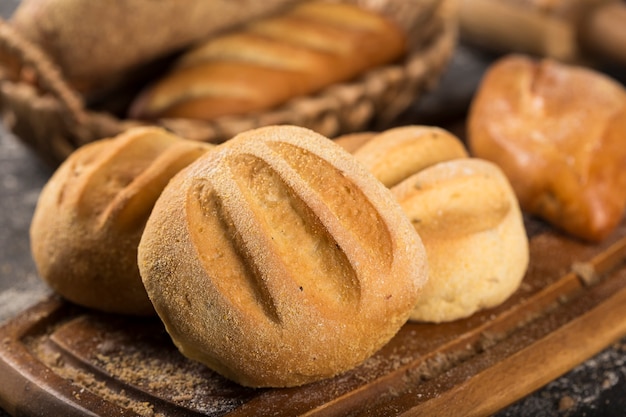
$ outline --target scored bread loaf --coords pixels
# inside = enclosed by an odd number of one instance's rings
[[[549,59],[538,60],[522,55],[509,55],[494,63],[485,75],[472,102],[468,119],[468,143],[475,156],[493,161],[500,166],[511,182],[524,210],[547,221],[557,228],[573,236],[590,241],[599,241],[607,237],[623,219],[626,208],[626,91],[621,84],[594,70],[560,63]]]
[[[388,186],[421,237],[427,253],[429,279],[411,314],[412,321],[445,322],[466,317],[480,310],[499,305],[517,290],[525,274],[529,259],[528,242],[521,211],[512,188],[502,171],[494,163],[470,157],[458,137],[442,129],[428,126],[404,126],[364,137],[349,135],[337,138],[338,144],[352,148],[354,156],[383,183]]]
[[[158,58],[165,56],[224,30],[278,11],[298,0],[185,0],[161,0],[157,2],[141,0],[125,0],[114,5],[104,1],[82,0],[21,0],[9,22],[23,37],[37,45],[47,53],[73,87],[85,93],[109,87],[124,78],[129,71]]]
[[[138,96],[129,111],[130,117],[141,119],[170,118],[184,118],[208,120],[227,115],[239,115],[268,109],[283,103],[291,98],[310,94],[334,83],[349,80],[371,68],[396,60],[405,53],[407,48],[406,35],[396,24],[372,11],[350,4],[319,1],[312,1],[299,4],[281,15],[252,22],[239,30],[209,39],[183,55],[172,70]]]
[[[424,249],[418,235],[389,191],[350,155],[328,139],[307,129],[291,126],[272,126],[243,132],[215,149],[176,175],[162,193],[145,228],[138,250],[139,267],[147,292],[173,340],[181,352],[242,385],[258,387],[298,385],[336,375],[359,364],[388,342],[406,321],[427,278]]]
[[[116,137],[93,142],[78,149],[55,172],[41,192],[30,227],[31,251],[40,276],[57,293],[76,304],[108,312],[143,315],[154,314],[154,310],[143,287],[136,261],[138,244],[145,224],[155,201],[171,177],[182,168],[213,147],[213,145],[184,140],[159,128],[144,127],[132,129]]]

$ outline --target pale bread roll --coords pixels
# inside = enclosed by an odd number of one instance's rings
[[[500,169],[493,163],[475,158],[465,158],[436,164],[412,176],[391,189],[398,201],[420,235],[426,248],[430,279],[411,315],[411,320],[433,322],[445,322],[467,317],[478,311],[499,305],[506,300],[518,289],[527,270],[529,259],[528,240],[518,202],[508,181]]]
[[[412,321],[445,322],[469,316],[478,311],[499,305],[515,292],[524,277],[529,260],[528,241],[519,205],[507,179],[498,167],[486,161],[469,158],[463,144],[457,137],[441,128],[426,126],[402,126],[373,135],[337,137],[338,144],[351,148],[356,158],[382,182],[389,186],[422,239],[427,252],[429,279],[411,315]]]
[[[626,90],[618,82],[592,69],[567,65],[550,60],[536,60],[522,55],[509,55],[494,63],[486,73],[472,102],[468,119],[468,142],[473,155],[497,163],[510,180],[523,210],[542,218],[557,228],[573,236],[593,242],[604,240],[623,220],[626,206]]]
[[[146,226],[137,254],[143,281],[156,310],[180,352],[243,385],[257,387],[295,386],[336,375],[357,365],[386,344],[408,318],[427,276],[424,249],[419,237],[390,192],[345,151],[325,137],[306,129],[292,126],[271,126],[241,133],[180,172],[163,191]]]
[[[143,315],[155,314],[142,283],[136,263],[137,248],[145,223],[158,196],[171,177],[182,168],[213,147],[212,145],[183,140],[158,128],[135,128],[114,138],[100,140],[84,146],[70,155],[52,176],[41,192],[32,221],[30,232],[32,254],[41,278],[63,297],[77,304],[107,312]]]

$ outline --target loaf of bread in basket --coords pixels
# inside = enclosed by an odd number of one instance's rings
[[[127,110],[136,93],[168,69],[172,59],[192,45],[155,57],[138,71],[130,70],[121,75],[111,69],[104,81],[93,89],[84,87],[87,83],[73,81],[75,68],[68,69],[56,53],[62,51],[70,55],[74,53],[72,44],[52,48],[52,43],[61,41],[63,29],[59,29],[59,39],[31,37],[21,24],[0,21],[0,57],[7,57],[0,60],[0,110],[8,128],[46,160],[56,165],[67,157],[74,149],[98,139],[113,136],[131,127],[146,124],[161,126],[185,138],[216,143],[224,141],[243,131],[266,125],[289,124],[307,127],[330,137],[376,125],[383,126],[391,123],[426,91],[435,87],[452,54],[457,38],[457,13],[456,0],[328,0],[341,5],[353,5],[383,18],[401,31],[406,47],[406,53],[395,61],[364,69],[350,79],[337,80],[316,92],[294,91],[293,97],[268,109],[206,120],[197,120],[179,117],[157,117],[147,121],[128,117]],[[95,57],[109,42],[106,31],[99,29],[101,25],[116,26],[106,19],[122,18],[109,9],[101,13],[91,9],[80,14],[68,13],[65,19],[78,19],[82,16],[99,15],[92,25],[67,25],[75,36],[81,31],[79,48],[88,48],[87,55]],[[207,2],[218,8],[220,4],[251,4],[250,11],[236,17],[237,24],[251,23],[269,15],[278,15],[299,1],[279,0],[268,2]],[[175,13],[163,18],[157,10],[135,15],[129,22],[149,14],[159,14],[167,23],[161,24],[154,19],[141,34],[159,38],[172,29],[167,24]],[[105,56],[110,61],[123,60],[123,52],[140,46],[127,31],[133,28],[121,29],[113,35],[119,46],[119,35],[126,32],[119,53],[109,51]],[[39,3],[55,3],[80,4],[80,9],[97,8],[99,3],[83,0],[47,0]],[[219,34],[238,30],[239,26],[231,19]],[[366,55],[361,46],[349,62],[354,64]],[[132,8],[135,2],[130,1],[119,9]],[[41,21],[53,20],[52,14]],[[338,67],[326,73],[340,72]],[[147,54],[138,53],[144,60]]]

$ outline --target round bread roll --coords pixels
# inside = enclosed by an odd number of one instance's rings
[[[439,162],[459,158],[466,158],[468,154],[462,142],[455,136],[446,130],[431,126],[422,126],[414,125],[393,128],[380,133],[355,150],[353,154],[362,163],[387,187],[392,187],[411,175]]]
[[[357,143],[348,136],[338,138],[337,142],[353,148],[355,157],[382,182],[388,186],[420,235],[427,252],[429,279],[411,315],[412,321],[445,322],[466,317],[480,310],[496,306],[506,300],[519,286],[525,274],[529,258],[528,240],[518,202],[507,179],[497,166],[487,161],[469,158],[461,141],[454,135],[440,128],[428,126],[404,126],[385,131]]]
[[[468,141],[473,155],[492,161],[499,165],[508,177],[524,210],[544,219],[557,228],[579,238],[595,242],[605,239],[623,219],[626,208],[626,91],[622,85],[602,74],[590,69],[566,65],[550,60],[535,60],[521,55],[510,55],[494,63],[485,76],[473,100],[468,118]]]
[[[411,320],[433,322],[445,322],[467,317],[478,311],[499,305],[506,300],[518,289],[527,270],[529,259],[528,239],[517,199],[506,177],[496,165],[488,161],[472,158],[463,158],[436,164],[410,177],[391,189],[423,240],[426,249],[430,279],[425,285],[422,296],[411,314]]]
[[[63,297],[77,304],[107,312],[140,315],[154,314],[154,310],[143,286],[137,266],[137,248],[145,223],[158,196],[171,177],[182,168],[214,146],[185,140],[157,128],[135,128],[114,138],[94,142],[77,149],[56,171],[42,190],[31,224],[30,233],[32,254],[41,278]]]
[[[291,126],[271,126],[241,133],[180,172],[162,192],[148,221],[138,251],[139,266],[144,285],[169,334],[181,352],[242,385],[254,387],[278,387],[295,386],[330,377],[355,367],[387,343],[407,320],[427,277],[425,253],[421,240],[388,189],[379,182],[351,156],[332,141],[309,130]]]

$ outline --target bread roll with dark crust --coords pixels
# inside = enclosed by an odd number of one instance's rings
[[[493,161],[501,167],[511,182],[523,209],[546,220],[557,228],[579,238],[595,242],[606,238],[623,219],[626,208],[626,92],[623,86],[606,76],[590,69],[566,65],[550,60],[537,61],[529,57],[511,54],[494,63],[485,76],[473,101],[468,119],[468,141],[471,151],[475,156]]]
[[[155,201],[171,177],[182,168],[213,147],[212,145],[184,140],[157,128],[135,128],[114,138],[93,142],[78,149],[59,167],[42,190],[32,221],[30,232],[32,254],[41,278],[63,297],[77,304],[107,312],[142,315],[155,314],[143,285],[137,267],[137,248],[145,224]]]
[[[175,344],[184,355],[203,363],[223,375],[243,385],[257,387],[296,386],[336,375],[357,365],[381,348],[405,323],[427,278],[424,249],[417,233],[387,189],[345,151],[325,137],[306,129],[292,126],[274,126],[243,132],[179,173],[163,191],[148,222],[139,247],[139,266],[146,290]]]
[[[308,95],[335,83],[349,80],[372,68],[399,59],[406,51],[406,33],[386,17],[351,4],[313,1],[302,3],[278,16],[253,22],[237,31],[211,38],[184,54],[172,70],[138,96],[130,110],[130,117],[139,119],[180,118],[211,120],[221,116],[246,114],[270,109],[295,97]]]

